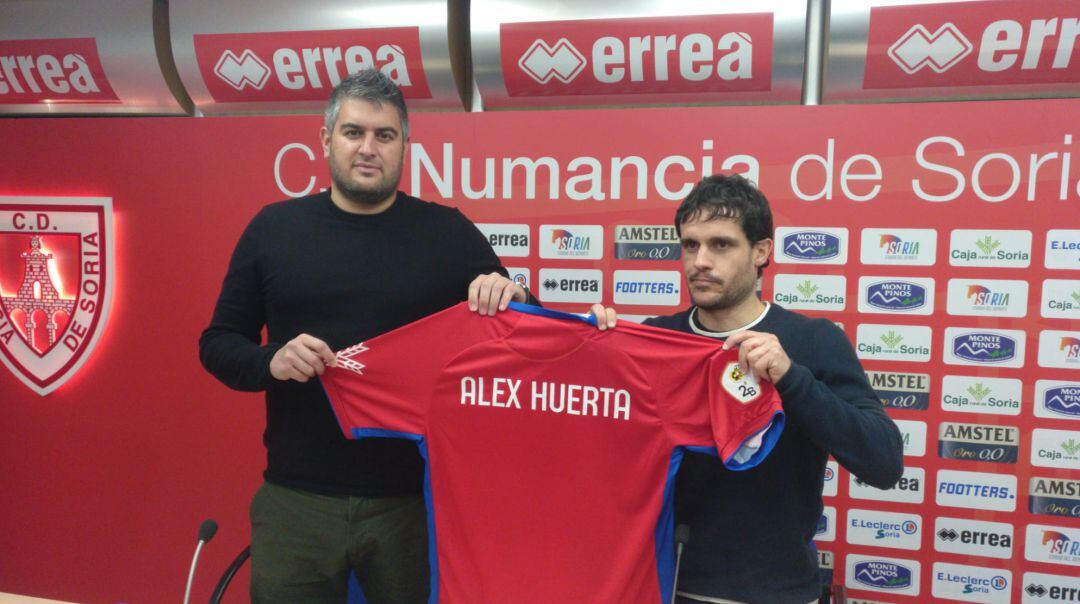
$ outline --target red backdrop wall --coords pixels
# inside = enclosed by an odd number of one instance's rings
[[[1075,565],[1025,561],[1024,532],[1028,523],[1080,529],[1080,518],[1031,514],[1027,509],[1028,479],[1033,475],[1077,481],[1080,469],[1031,468],[1031,431],[1037,427],[1078,432],[1075,420],[1035,418],[1032,406],[1036,379],[1080,381],[1077,369],[1041,367],[1036,360],[1041,330],[1077,330],[1075,321],[1040,316],[1040,294],[1044,278],[1080,280],[1077,270],[1044,267],[1044,247],[1049,229],[1080,229],[1080,161],[1074,161],[1070,127],[1080,119],[1080,104],[1065,100],[879,106],[702,108],[413,115],[413,142],[403,181],[405,191],[461,207],[474,221],[530,224],[532,242],[528,258],[504,258],[505,265],[531,268],[534,283],[541,268],[600,268],[604,274],[603,303],[611,305],[613,270],[679,270],[678,263],[614,259],[612,239],[616,224],[669,224],[678,200],[666,199],[654,181],[675,192],[738,155],[731,168],[741,172],[756,162],[758,181],[772,202],[778,227],[847,227],[851,237],[846,265],[773,264],[766,274],[763,294],[772,296],[774,274],[845,275],[845,310],[807,312],[840,321],[854,342],[859,323],[932,327],[930,362],[863,360],[869,370],[929,373],[932,399],[926,411],[890,410],[895,418],[926,423],[925,454],[904,459],[927,473],[924,504],[850,501],[845,472],[839,473],[839,493],[825,502],[841,511],[854,507],[921,515],[921,552],[845,544],[843,529],[821,548],[834,553],[839,576],[847,553],[922,561],[922,595],[929,595],[934,560],[1010,570],[1012,597],[1019,602],[1023,572],[1074,575]],[[72,379],[46,398],[34,393],[5,369],[0,369],[0,518],[0,591],[85,602],[159,602],[181,598],[199,521],[214,516],[223,528],[205,552],[195,597],[203,601],[228,561],[248,542],[247,505],[263,471],[261,395],[231,392],[203,371],[197,359],[197,337],[207,322],[235,239],[260,206],[329,179],[318,145],[319,117],[31,119],[0,119],[0,196],[106,196],[113,200],[115,227],[115,292],[106,329],[88,361]],[[1024,330],[1027,344],[1022,370],[943,365],[946,326]],[[945,313],[946,282],[961,277],[1022,280],[1029,282],[1028,311],[1020,318],[957,317]],[[949,264],[949,233],[953,229],[1030,229],[1033,239],[1028,268],[970,268]],[[934,473],[941,468],[1018,476],[1016,511],[992,512],[936,506]],[[939,458],[936,437],[942,421],[1014,426],[1020,429],[1018,462],[1011,465]],[[946,412],[939,402],[944,374],[1022,379],[1023,401],[1019,416]],[[858,275],[935,278],[938,299],[931,316],[859,314]],[[1009,560],[937,553],[932,546],[936,515],[1012,523],[1015,543]],[[857,245],[861,228],[936,228],[938,249],[933,266],[863,266]],[[541,259],[538,252],[539,224],[604,226],[602,260]],[[554,197],[542,168],[534,198],[529,200],[523,170],[516,170],[504,190],[503,158],[552,158],[561,168]],[[495,166],[494,199],[470,199],[462,192],[461,158],[470,158],[472,188],[480,188],[489,157]],[[622,172],[619,199],[612,198],[611,162],[638,155],[649,168],[641,199],[634,169]],[[841,181],[844,163],[857,153],[872,156],[880,167],[880,179]],[[823,158],[799,161],[806,154],[826,156],[832,147],[831,194],[824,199],[800,200],[828,185]],[[971,179],[977,163],[982,197],[1004,196],[1015,179],[1008,159],[990,153],[1011,155],[1018,165],[1017,190],[999,201],[982,200]],[[675,312],[677,306],[619,305],[624,314]],[[873,174],[874,162],[865,157],[851,162],[847,174]],[[439,183],[448,151],[452,153],[453,183]],[[232,601],[246,599],[245,580],[232,586]],[[1051,154],[1033,177],[1031,155]],[[919,196],[948,196],[958,188],[955,200],[929,201]],[[0,274],[5,293],[19,277]],[[556,308],[581,311],[586,304],[552,304]],[[963,188],[954,175],[929,163],[963,173]]]

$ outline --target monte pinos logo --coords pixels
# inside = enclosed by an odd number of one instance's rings
[[[77,373],[91,354],[104,329],[112,298],[114,273],[111,198],[68,198],[0,197],[0,361],[25,385],[43,396],[55,390]]]

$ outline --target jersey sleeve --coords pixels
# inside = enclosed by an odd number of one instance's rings
[[[732,470],[745,470],[758,465],[771,451],[780,437],[786,420],[779,394],[771,383],[758,379],[750,372],[744,372],[738,365],[738,350],[719,351],[710,358],[707,376],[710,391],[709,404],[712,431],[717,450],[726,467]]]
[[[738,351],[723,351],[720,344],[700,337],[658,328],[646,327],[638,328],[659,358],[641,360],[654,369],[660,412],[670,436],[676,443],[699,451],[718,454],[729,469],[740,470],[754,467],[769,454],[782,432],[785,420],[780,398],[773,385],[738,370]]]
[[[500,317],[483,317],[468,310],[466,303],[462,303],[367,341],[350,346],[337,352],[337,368],[327,368],[321,380],[333,410],[346,437],[352,439],[375,436],[394,437],[409,437],[426,434],[426,419],[432,392],[444,366],[460,351],[485,338],[492,337],[505,326]]]

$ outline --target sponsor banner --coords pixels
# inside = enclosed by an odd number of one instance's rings
[[[614,249],[615,259],[656,261],[677,260],[681,258],[681,246],[674,226],[666,225],[615,225]]]
[[[774,278],[773,300],[787,308],[799,310],[841,311],[846,308],[846,278],[842,276],[816,275],[776,274]]]
[[[488,241],[495,253],[501,257],[528,257],[530,252],[530,241],[529,224],[507,224],[475,223],[478,228]]]
[[[1035,390],[1034,413],[1036,417],[1052,419],[1065,419],[1080,420],[1080,382],[1048,380],[1037,380]]]
[[[593,304],[601,302],[603,289],[603,271],[592,269],[551,269],[541,268],[539,274],[539,282],[535,292],[539,299],[544,302],[569,302]]]
[[[944,363],[955,365],[984,366],[1019,368],[1024,367],[1025,332],[1021,330],[1001,330],[949,327],[945,329],[944,350]]]
[[[614,272],[614,303],[618,305],[645,305],[678,306],[681,300],[681,285],[682,275],[677,271],[651,271],[618,270]]]
[[[939,598],[987,604],[1008,604],[1011,600],[1012,572],[1004,569],[978,567],[940,562],[934,562],[932,572],[932,595]]]
[[[1045,330],[1040,332],[1038,354],[1038,364],[1043,367],[1073,369],[1080,369],[1080,331]]]
[[[947,313],[951,315],[972,316],[1023,317],[1027,315],[1028,285],[1026,281],[1016,280],[968,279],[950,279],[948,283],[947,304]]]
[[[1047,279],[1043,281],[1043,286],[1040,313],[1042,317],[1080,320],[1080,280]]]
[[[833,460],[828,460],[826,466],[823,481],[823,489],[822,496],[837,496],[839,479],[839,466],[837,462]]]
[[[65,103],[121,103],[104,73],[95,37],[81,38],[14,40],[0,40],[0,104]]]
[[[904,420],[895,419],[894,421],[901,433],[903,444],[903,456],[910,456],[921,457],[925,455],[927,426],[925,422],[920,421]]]
[[[1029,486],[1029,512],[1036,514],[1080,518],[1080,480],[1070,479],[1038,477],[1032,477]]]
[[[1031,464],[1035,466],[1080,470],[1080,431],[1057,430],[1036,428],[1032,433]]]
[[[936,496],[935,500],[938,505],[943,506],[996,511],[1014,511],[1016,506],[1017,488],[1017,477],[1012,475],[946,470],[939,470],[937,474]]]
[[[857,355],[860,359],[921,362],[929,362],[931,358],[931,345],[932,329],[926,326],[885,325],[879,324],[860,324],[857,329],[856,346]]]
[[[1022,395],[1022,383],[1019,379],[957,376],[948,375],[943,378],[941,404],[945,411],[1014,416],[1020,415]]]
[[[818,549],[819,568],[829,570],[834,570],[834,558],[833,553],[828,551]]]
[[[1032,524],[1027,526],[1025,544],[1025,559],[1031,561],[1074,566],[1080,566],[1080,528],[1040,525]]]
[[[924,501],[925,469],[905,466],[902,477],[893,488],[885,490],[877,489],[856,478],[854,474],[849,473],[849,496],[854,499],[862,499],[901,503],[913,503],[920,504]]]
[[[922,517],[915,514],[904,514],[861,509],[851,509],[847,511],[846,534],[846,541],[851,544],[875,546],[909,550],[919,550],[921,546],[922,532]]]
[[[834,580],[833,556],[831,552],[820,550],[818,550],[819,568],[821,584],[824,585],[831,585]]]
[[[969,556],[978,556],[1005,559],[1011,559],[1013,550],[1014,526],[1007,523],[993,522],[947,517],[938,517],[935,522],[934,547],[936,551]]]
[[[951,459],[1011,464],[1017,462],[1019,445],[1019,431],[1017,427],[944,422],[939,426],[939,457],[946,459]]]
[[[625,320],[640,324],[644,322],[647,319],[655,317],[657,315],[649,315],[619,314],[617,319],[620,321]]]
[[[1080,81],[1080,62],[1074,60],[1073,41],[1076,35],[1075,5],[1067,0],[1044,0],[1034,3],[1017,0],[993,0],[976,3],[952,2],[943,4],[900,6],[880,6],[871,8],[868,41],[868,49],[889,49],[884,53],[873,50],[867,53],[863,86],[868,89],[922,88],[1007,85],[1022,90],[1024,85],[1039,84],[1072,83]]]
[[[919,373],[907,373],[872,371],[866,371],[867,376],[870,383],[885,407],[896,409],[919,410],[925,410],[929,407],[930,378],[929,374]]]
[[[1051,229],[1047,231],[1047,237],[1044,260],[1046,268],[1057,269],[1067,269],[1076,270],[1080,269],[1080,230]]]
[[[1017,268],[1025,268],[1029,266],[1031,257],[1032,233],[1026,230],[959,230],[952,230],[949,257],[950,265],[968,267]]]
[[[0,361],[26,386],[43,396],[55,390],[76,374],[92,353],[107,323],[115,279],[113,241],[112,202],[110,198],[68,198],[0,197],[0,267],[9,269],[0,271]]]
[[[539,254],[542,259],[563,259],[596,260],[601,259],[603,255],[603,227],[599,225],[540,225],[539,232]]]
[[[822,514],[815,529],[815,533],[814,540],[818,541],[829,542],[835,541],[837,512],[836,508],[831,506],[824,506]]]
[[[195,34],[193,40],[198,67],[210,95],[217,102],[241,102],[326,101],[332,88],[350,74],[367,69],[378,69],[398,84],[407,100],[432,98],[423,68],[419,27],[211,34]]]
[[[510,278],[516,283],[531,291],[533,288],[533,282],[531,278],[531,271],[529,268],[519,267],[505,267]],[[626,317],[620,316],[621,319]]]
[[[931,229],[898,229],[868,228],[862,230],[860,242],[860,260],[863,265],[892,265],[931,266],[935,264],[936,256],[937,230]]]
[[[934,308],[934,295],[935,287],[933,278],[880,277],[867,276],[859,278],[859,299],[858,308],[860,313],[874,313],[924,315],[932,315]]]
[[[853,589],[869,590],[900,595],[918,596],[920,592],[920,580],[921,568],[920,561],[863,555],[849,554],[846,559],[846,587]]]
[[[1056,602],[1080,602],[1080,576],[1064,576],[1030,572],[1026,572],[1023,576],[1022,599],[1022,604],[1032,604]]]
[[[802,227],[778,227],[774,241],[774,259],[779,264],[809,264],[842,265],[847,263],[848,249],[848,228]]]
[[[613,95],[654,95],[660,91],[680,94],[767,91],[772,87],[773,17],[771,13],[706,15],[509,23],[501,23],[499,40],[502,72],[507,92],[511,97]]]

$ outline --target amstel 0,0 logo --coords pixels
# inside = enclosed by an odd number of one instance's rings
[[[73,376],[89,357],[104,328],[111,303],[114,277],[111,198],[66,198],[0,197],[0,361],[28,387],[42,395],[52,392]]]

